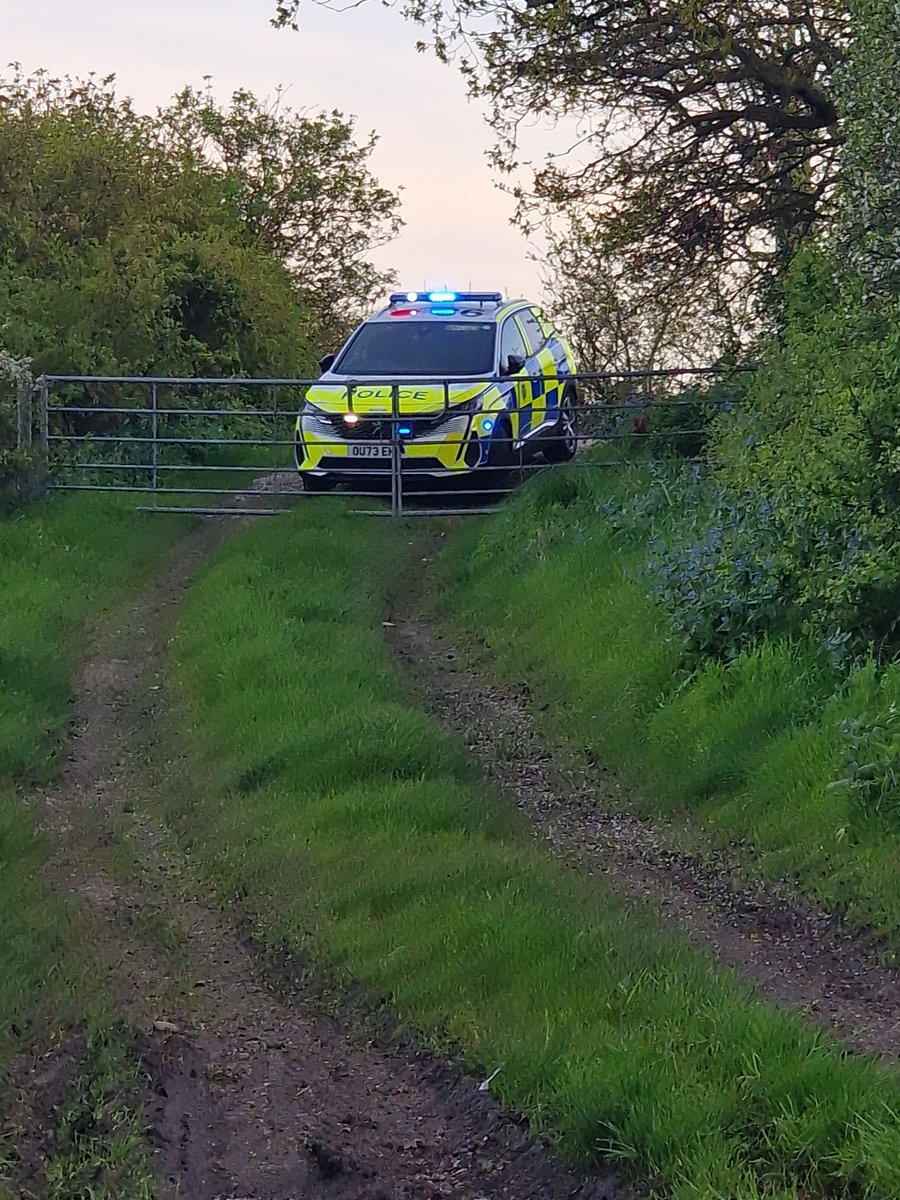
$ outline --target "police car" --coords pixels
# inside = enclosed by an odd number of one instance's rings
[[[309,491],[328,491],[342,480],[385,475],[397,467],[405,476],[450,477],[481,471],[484,485],[504,486],[513,467],[539,455],[551,463],[571,459],[577,451],[575,366],[570,348],[538,309],[524,300],[505,301],[499,292],[410,291],[391,295],[389,305],[359,326],[338,353],[321,359],[322,376],[309,388],[296,424],[296,464]]]

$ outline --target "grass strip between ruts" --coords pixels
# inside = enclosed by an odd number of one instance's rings
[[[461,1048],[472,1068],[499,1072],[491,1087],[573,1160],[612,1159],[666,1196],[686,1200],[829,1197],[895,1200],[900,1193],[900,1094],[896,1079],[869,1062],[849,1057],[801,1021],[755,1000],[727,974],[651,920],[628,913],[598,882],[567,870],[529,845],[510,806],[485,784],[458,744],[412,703],[380,628],[388,595],[417,552],[414,533],[398,523],[372,524],[346,514],[340,502],[324,501],[282,521],[256,529],[223,549],[188,593],[174,652],[190,709],[188,736],[198,757],[196,787],[178,814],[182,830],[223,900],[238,894],[255,913],[262,935],[327,957],[343,977],[360,980],[442,1049]]]

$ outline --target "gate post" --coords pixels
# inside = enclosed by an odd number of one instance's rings
[[[151,385],[151,436],[152,440],[151,451],[151,485],[155,504],[157,495],[158,481],[158,395],[157,384],[155,380]]]
[[[32,408],[33,384],[28,382],[19,384],[16,395],[17,433],[17,449],[21,451],[28,450],[32,444]]]
[[[41,377],[35,390],[38,398],[39,455],[38,464],[38,486],[41,493],[46,492],[49,484],[49,382]]]
[[[392,516],[403,516],[402,466],[401,461],[401,442],[399,432],[400,413],[399,408],[399,384],[395,382],[392,386],[391,452],[392,500]]]

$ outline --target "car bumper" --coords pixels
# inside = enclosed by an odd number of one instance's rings
[[[457,414],[422,436],[414,438],[398,438],[395,444],[389,437],[371,440],[354,436],[343,437],[329,423],[305,414],[298,419],[296,433],[296,461],[298,469],[305,472],[365,475],[382,475],[390,472],[397,452],[403,475],[430,475],[463,474],[479,466],[486,451],[486,444],[479,439],[470,416]]]

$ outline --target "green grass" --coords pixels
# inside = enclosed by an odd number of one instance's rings
[[[29,1113],[30,1125],[0,1135],[0,1200],[20,1195],[14,1182],[22,1155],[22,1140],[33,1143],[40,1137],[43,1161],[40,1195],[47,1200],[153,1200],[157,1193],[152,1177],[137,1104],[138,1083],[137,1054],[128,1032],[108,1019],[99,1023],[91,1022],[81,1032],[69,1034],[50,1093],[42,1092],[36,1099],[40,1119]]]
[[[786,878],[829,907],[843,909],[852,923],[878,931],[893,954],[900,950],[900,826],[877,816],[828,785],[843,774],[837,724],[842,717],[900,702],[900,664],[859,673],[850,689],[841,689],[811,645],[786,639],[765,641],[726,664],[709,660],[686,672],[670,624],[642,579],[647,529],[615,529],[600,507],[610,500],[624,505],[651,485],[646,468],[637,463],[605,471],[577,470],[542,477],[515,495],[499,515],[465,527],[446,542],[430,583],[440,612],[464,638],[488,644],[494,671],[504,679],[526,679],[537,704],[550,706],[541,718],[549,738],[574,745],[617,771],[633,788],[633,806],[641,815],[674,817],[687,827],[689,841],[698,848],[741,845],[748,869],[770,880]],[[674,512],[655,514],[656,527],[679,520]]]
[[[701,954],[627,911],[596,882],[565,869],[530,845],[508,804],[485,784],[459,746],[412,704],[380,628],[388,593],[418,550],[414,534],[400,525],[348,519],[340,502],[323,502],[227,545],[189,592],[174,652],[192,716],[184,736],[198,757],[193,788],[170,804],[190,851],[205,868],[224,903],[236,897],[257,919],[259,935],[329,959],[340,978],[359,980],[442,1050],[461,1049],[472,1068],[486,1073],[502,1067],[491,1087],[575,1161],[609,1159],[676,1200],[839,1200],[895,1200],[900,1193],[900,1094],[896,1077],[847,1055],[794,1019],[756,1001]]]
[[[80,1011],[75,997],[83,983],[83,967],[71,951],[79,943],[75,918],[63,900],[46,889],[39,874],[47,850],[34,828],[32,816],[16,795],[16,787],[49,783],[58,772],[60,752],[71,716],[71,678],[85,650],[85,631],[106,607],[115,604],[157,564],[161,555],[186,528],[137,515],[128,500],[81,496],[48,500],[0,520],[0,1064],[19,1043],[12,1026],[22,1031],[30,1020],[58,1024],[75,1019]]]

